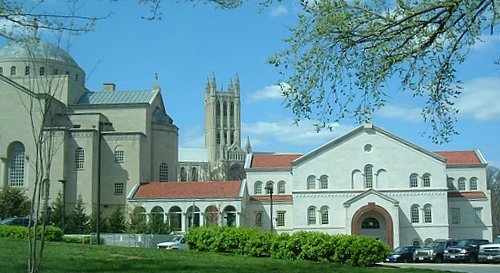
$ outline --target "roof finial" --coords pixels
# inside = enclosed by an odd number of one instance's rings
[[[153,90],[156,91],[160,91],[161,89],[158,82],[159,80],[158,74],[156,71],[154,74],[154,81]]]

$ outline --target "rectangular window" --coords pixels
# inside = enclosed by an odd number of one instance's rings
[[[124,183],[115,183],[114,186],[114,194],[117,195],[123,195],[124,193]]]
[[[460,224],[460,208],[451,208],[450,215],[451,220],[451,224]]]
[[[124,151],[122,150],[116,150],[114,154],[116,164],[117,163],[123,163],[124,161]]]
[[[258,211],[260,212],[256,212],[255,217],[255,226],[257,227],[261,227],[262,225],[262,212]]]
[[[84,168],[84,149],[80,147],[78,147],[75,152],[75,166],[76,170],[83,170]]]
[[[286,211],[277,211],[277,225],[278,227],[283,226],[285,226],[285,215]]]
[[[476,207],[475,209],[474,207],[475,217],[475,223],[478,224],[482,223],[482,208],[480,207]]]

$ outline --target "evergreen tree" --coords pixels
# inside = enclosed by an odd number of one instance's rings
[[[81,234],[89,232],[89,217],[85,213],[85,207],[81,196],[79,196],[73,209],[69,215],[68,220],[66,226],[66,233]]]
[[[129,228],[129,232],[138,233],[144,233],[147,231],[148,227],[145,216],[142,211],[139,207],[135,207],[132,212],[132,213],[129,214],[130,222]]]
[[[93,208],[92,213],[90,220],[90,232],[96,232],[97,230],[97,209],[95,208]],[[99,225],[100,232],[108,232],[109,230],[107,225],[107,221],[106,217],[103,217],[102,214],[102,209],[100,212],[100,227]]]
[[[52,204],[51,209],[49,213],[49,223],[60,228],[64,231],[64,222],[67,218],[67,216],[65,212],[65,206],[63,200],[63,196],[61,191],[59,191],[57,196],[53,203]]]
[[[108,227],[109,232],[116,233],[120,233],[124,232],[125,228],[125,217],[121,206],[117,206],[109,218],[108,221],[109,224]]]

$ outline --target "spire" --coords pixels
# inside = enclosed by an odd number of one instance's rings
[[[232,79],[229,80],[228,91],[231,92],[232,92],[233,88],[233,86]]]
[[[248,154],[252,152],[252,150],[250,142],[249,136],[247,136],[247,142],[245,147],[245,151],[247,155]]]
[[[233,92],[238,95],[240,94],[240,82],[239,77],[237,72],[236,75],[234,89],[233,89],[234,91]]]
[[[212,75],[212,79],[211,82],[212,92],[215,93],[216,91],[217,84],[216,81],[215,73],[213,71]]]

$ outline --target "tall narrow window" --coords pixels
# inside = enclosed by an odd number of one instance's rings
[[[328,189],[328,176],[324,175],[323,174],[320,178],[320,189]]]
[[[115,162],[118,163],[123,163],[124,161],[124,150],[122,146],[117,146],[115,149],[114,154]]]
[[[25,66],[25,76],[30,76],[31,72],[31,70],[30,66]]]
[[[285,226],[285,215],[286,211],[277,211],[277,226],[280,227]]]
[[[308,223],[308,225],[316,225],[316,207],[312,206],[313,207],[309,207],[307,211]]]
[[[460,208],[451,208],[450,211],[451,224],[460,224]]]
[[[191,172],[191,181],[198,181],[198,171],[196,167],[192,167]]]
[[[260,181],[256,181],[254,185],[254,193],[255,195],[259,195],[262,194],[262,189],[263,183]]]
[[[23,144],[19,142],[11,144],[8,158],[9,162],[9,173],[8,171],[9,179],[9,186],[13,187],[17,187],[24,186],[25,160],[25,149]]]
[[[471,191],[476,191],[478,188],[477,178],[476,177],[472,177],[470,180],[470,184],[469,186]]]
[[[167,163],[164,162],[160,164],[159,169],[159,181],[162,182],[167,182],[169,177],[168,168],[168,167]]]
[[[366,165],[364,169],[365,175],[365,188],[373,188],[373,169],[372,165]]]
[[[279,181],[278,184],[278,194],[285,194],[286,192],[286,182],[284,181]]]
[[[40,67],[39,72],[40,77],[41,76],[45,76],[45,69],[42,65],[42,67]]]
[[[458,190],[463,191],[465,191],[466,187],[466,179],[462,177],[458,179]]]
[[[262,226],[262,213],[263,212],[260,211],[256,212],[255,217],[255,226],[259,227]]]
[[[78,147],[75,151],[75,166],[76,170],[83,170],[84,168],[84,150],[82,147]]]
[[[181,167],[180,170],[180,181],[185,182],[187,181],[187,172],[185,167]]]
[[[15,66],[12,66],[10,71],[10,75],[12,76],[16,76],[17,72],[17,70]]]
[[[321,222],[322,225],[326,225],[329,224],[329,208],[326,206],[324,206],[320,208]]]
[[[424,223],[432,223],[432,208],[430,204],[426,204],[424,207]]]
[[[454,178],[450,177],[448,177],[447,180],[448,189],[450,190],[454,190],[456,189],[454,183]]]
[[[423,187],[430,187],[431,185],[431,178],[430,174],[427,173],[423,175]]]
[[[417,205],[412,205],[411,208],[411,223],[418,223],[420,222],[419,215],[419,206]]]
[[[410,175],[410,188],[418,187],[418,175],[414,173]]]
[[[310,189],[315,189],[316,187],[316,177],[314,175],[310,175],[309,177],[308,175],[307,182],[307,187],[308,191]]]

